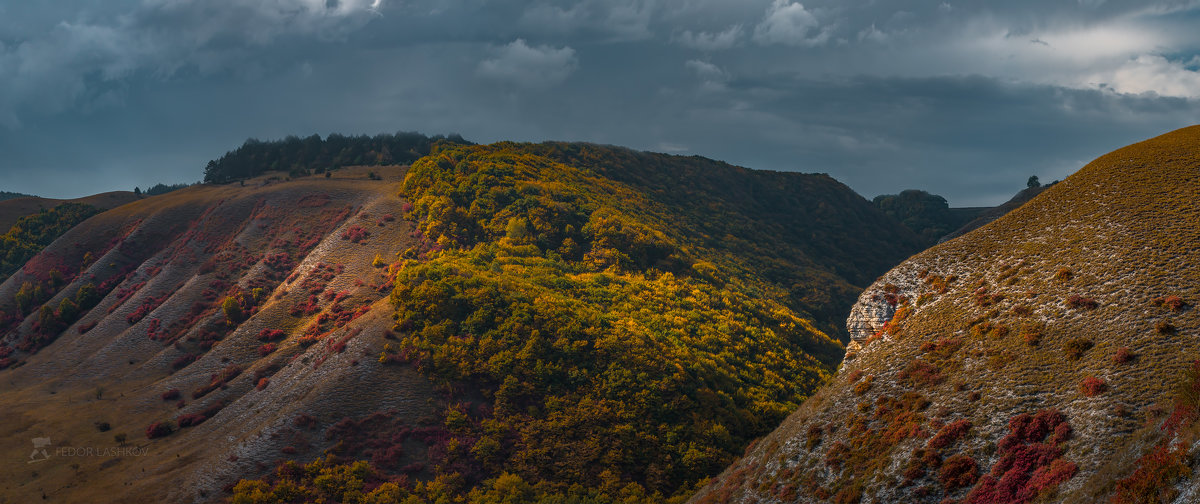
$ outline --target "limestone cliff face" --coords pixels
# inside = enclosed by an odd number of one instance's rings
[[[919,294],[924,285],[920,273],[927,268],[922,263],[910,260],[885,274],[864,290],[852,308],[846,322],[846,327],[851,339],[848,345],[844,362],[854,360],[873,337],[888,338],[884,331],[886,326],[895,316],[899,308],[908,307],[910,312],[916,310]]]

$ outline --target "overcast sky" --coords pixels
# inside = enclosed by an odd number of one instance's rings
[[[0,0],[0,189],[58,198],[200,179],[204,164],[252,136],[264,140],[311,133],[456,132],[475,142],[584,140],[662,152],[700,155],[754,168],[829,173],[867,197],[914,187],[945,195],[953,206],[996,204],[1010,197],[1034,173],[1046,181],[1064,177],[1106,151],[1200,121],[1200,0],[1010,0],[1005,2],[914,0],[591,0],[522,2],[514,0],[129,0],[36,2]]]

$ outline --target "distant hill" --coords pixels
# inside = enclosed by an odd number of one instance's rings
[[[32,429],[63,445],[139,447],[145,456],[52,458],[33,471],[22,457],[0,458],[6,496],[23,501],[42,498],[107,502],[272,499],[351,501],[364,492],[381,502],[526,501],[542,497],[552,502],[678,502],[741,454],[751,439],[768,433],[834,372],[849,336],[839,323],[863,286],[921,247],[915,235],[829,176],[757,171],[701,158],[645,153],[617,147],[570,143],[469,145],[434,141],[425,156],[406,166],[346,166],[326,177],[257,176],[238,184],[193,186],[104,211],[64,233],[0,285],[0,406],[14,417],[0,424],[0,451],[26,454]]]
[[[64,203],[76,203],[94,206],[100,209],[110,209],[138,199],[131,191],[114,191],[73,199],[58,199],[44,198],[33,196],[16,198],[0,201],[0,231],[6,231],[20,218],[53,208]]]
[[[878,279],[860,296],[847,323],[852,336],[845,362],[833,380],[695,497],[694,502],[1056,502],[1075,503],[1194,502],[1200,485],[1193,472],[1195,447],[1200,441],[1200,311],[1200,176],[1200,127],[1190,127],[1120,149],[1097,159],[995,221],[914,256]]]
[[[429,153],[431,145],[439,140],[465,144],[469,143],[457,135],[429,137],[415,132],[402,132],[391,135],[383,134],[370,137],[365,135],[355,136],[332,134],[322,139],[318,134],[303,138],[291,136],[275,141],[260,141],[256,139],[249,139],[240,147],[207,164],[204,175],[204,183],[224,183],[257,176],[270,171],[283,171],[297,177],[332,170],[345,166],[408,164]]]
[[[936,242],[940,243],[961,236],[999,218],[1029,201],[1050,186],[1028,187],[1020,191],[1009,200],[995,207],[978,209],[971,213],[974,217],[958,228],[940,237]]]
[[[909,189],[896,194],[880,195],[871,200],[873,204],[883,212],[899,221],[919,236],[925,246],[932,246],[942,237],[976,218],[985,208],[950,208],[945,198],[921,190]]]
[[[4,191],[0,191],[0,201],[18,198],[32,197],[34,196],[26,194]]]
[[[15,271],[40,252],[45,247],[71,228],[100,211],[94,206],[78,203],[68,202],[38,213],[22,217],[4,234],[0,236],[0,283]]]

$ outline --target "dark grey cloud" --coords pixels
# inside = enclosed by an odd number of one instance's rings
[[[572,1],[458,0],[127,0],[101,3],[64,0],[0,6],[0,189],[63,196],[200,178],[203,164],[249,137],[394,131],[457,132],[477,141],[565,139],[612,143],[665,152],[703,155],[758,168],[830,173],[868,197],[915,186],[943,194],[955,205],[992,204],[1007,198],[1030,174],[1059,179],[1107,150],[1195,122],[1200,105],[1200,1],[1069,0],[848,2],[831,0],[576,0]]]

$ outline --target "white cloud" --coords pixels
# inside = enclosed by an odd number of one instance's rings
[[[578,36],[582,33],[590,32],[609,42],[646,40],[652,36],[650,24],[656,3],[652,0],[584,0],[567,7],[550,3],[542,3],[527,9],[523,12],[518,23],[525,32],[540,33],[549,33]]]
[[[887,42],[889,38],[889,35],[878,29],[873,22],[869,27],[865,28],[859,32],[857,37],[859,41],[868,41],[881,44]]]
[[[701,82],[700,88],[705,91],[721,91],[726,89],[726,84],[729,79],[728,74],[716,65],[708,62],[693,59],[685,62],[685,66],[697,75]]]
[[[1160,55],[1141,55],[1114,68],[1092,75],[1093,81],[1121,93],[1153,93],[1164,96],[1200,98],[1200,72],[1189,70],[1184,63],[1171,61]]]
[[[673,37],[674,42],[684,47],[705,51],[725,50],[734,47],[740,40],[744,27],[740,24],[736,24],[720,32],[700,32],[684,31]]]
[[[495,80],[532,88],[545,88],[561,83],[579,66],[575,50],[568,46],[557,48],[547,45],[530,46],[523,39],[519,38],[510,43],[493,49],[493,56],[479,63],[477,70],[480,76]]]
[[[694,72],[700,77],[707,80],[724,79],[726,74],[716,65],[700,60],[690,60],[684,63],[686,67]]]
[[[754,40],[763,45],[817,46],[828,40],[830,33],[826,30],[818,30],[820,23],[814,14],[798,2],[791,2],[787,0],[774,0],[762,21],[756,27],[754,33]],[[818,33],[810,35],[814,30]]]
[[[249,76],[243,69],[262,67],[247,48],[269,46],[285,35],[331,40],[343,38],[378,15],[381,0],[277,0],[266,2],[247,0],[144,0],[129,10],[103,18],[62,21],[44,30],[26,30],[33,34],[0,47],[0,123],[11,128],[19,125],[21,115],[56,113],[81,103],[84,110],[100,102],[114,102],[114,92],[128,76],[140,72],[167,79],[186,67],[205,73],[233,70]]]
[[[976,36],[973,42],[965,40],[960,44],[947,44],[951,51],[962,51],[958,60],[975,62],[963,64],[959,71],[970,69],[978,72],[1033,83],[1054,85],[1080,89],[1102,88],[1116,92],[1133,94],[1154,93],[1163,96],[1200,98],[1200,73],[1188,68],[1188,60],[1174,61],[1160,54],[1161,49],[1181,44],[1172,33],[1124,21],[1119,21],[1080,28],[1050,29],[1016,37],[995,30],[988,36]]]

